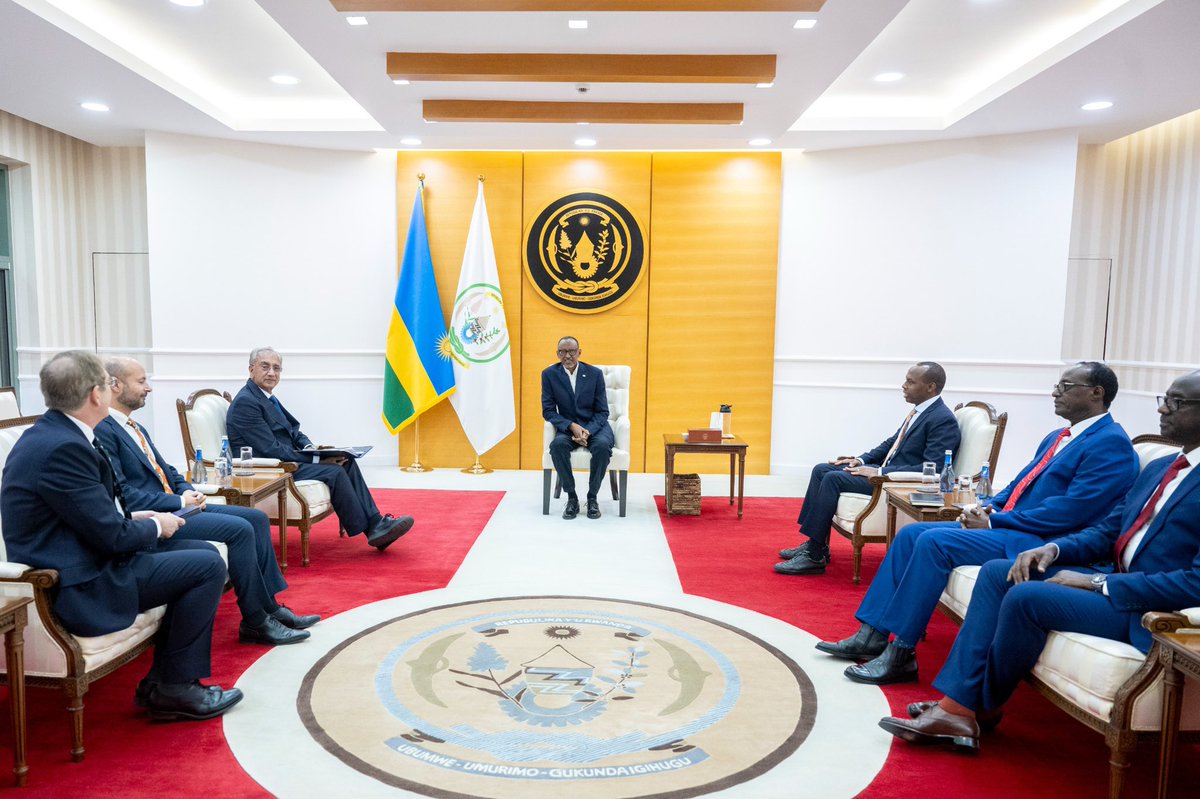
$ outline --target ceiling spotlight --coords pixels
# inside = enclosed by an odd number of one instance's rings
[[[588,28],[588,21],[585,19],[574,19],[568,21],[568,25],[569,29],[581,30]]]
[[[364,26],[368,25],[368,21],[366,17],[362,16],[346,16],[346,22],[352,26]]]
[[[1081,106],[1081,110],[1090,111],[1103,110],[1112,107],[1113,103],[1110,101],[1100,100],[1102,101],[1095,101],[1089,102]]]
[[[270,77],[271,82],[281,85],[291,86],[292,85],[296,85],[300,82],[299,79],[293,76],[284,74],[278,74]]]
[[[814,28],[818,21],[814,19],[797,19],[793,26],[796,29],[810,29]]]
[[[393,79],[393,83],[396,85],[409,85],[410,81],[406,79]]]
[[[759,147],[768,145],[771,143],[771,139],[767,138],[763,138],[754,138],[749,141],[749,145],[752,146]]]
[[[80,102],[80,107],[86,110],[96,112],[106,112],[110,111],[109,106],[103,103],[91,101]]]
[[[405,137],[400,140],[400,144],[407,146],[420,146],[422,143],[421,139],[414,137]]]
[[[579,138],[575,140],[575,145],[581,147],[592,147],[596,145],[596,140],[591,138]]]
[[[169,0],[174,4],[183,7],[199,7],[205,4],[206,0]]]
[[[774,82],[764,82],[756,84],[756,88],[764,89],[768,89],[774,86]]]
[[[874,80],[878,82],[894,82],[903,79],[904,74],[899,72],[884,72],[874,76]]]

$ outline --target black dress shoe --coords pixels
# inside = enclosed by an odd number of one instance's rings
[[[178,684],[159,683],[154,686],[149,695],[147,702],[148,713],[151,718],[159,720],[207,720],[221,715],[242,700],[243,696],[242,692],[236,688],[224,690],[216,686],[204,686],[198,680],[190,683]]]
[[[568,498],[568,499],[561,518],[569,520],[577,517],[579,510],[578,498]]]
[[[981,732],[991,732],[997,727],[1003,717],[1003,709],[998,709],[990,712],[976,713],[976,720]],[[909,703],[906,709],[910,718],[916,718],[931,708],[938,706],[938,702],[934,700]]]
[[[789,560],[801,554],[808,552],[811,544],[811,540],[807,540],[799,546],[783,549],[779,551],[779,557],[785,560]],[[827,550],[824,555],[827,564],[832,560],[831,552]]]
[[[809,548],[786,561],[775,564],[773,568],[777,573],[791,575],[815,575],[824,574],[828,560],[828,551],[821,551],[815,546],[810,546]]]
[[[587,500],[587,510],[586,514],[588,519],[598,519],[602,516],[599,508],[597,499],[589,497]]]
[[[276,610],[271,612],[271,616],[285,626],[294,630],[298,630],[305,629],[312,626],[321,620],[321,616],[313,614],[307,615],[299,615],[286,606],[280,605]]]
[[[955,746],[973,751],[978,750],[979,746],[980,727],[973,718],[948,713],[935,704],[912,720],[893,717],[886,717],[879,722],[879,726],[890,733],[907,741],[920,744],[937,743],[949,743]]]
[[[883,685],[904,682],[913,682],[918,680],[918,667],[915,655],[915,649],[909,649],[898,646],[894,642],[889,644],[879,656],[865,663],[848,667],[843,674],[852,681],[866,684]]]
[[[298,643],[309,638],[311,634],[307,631],[291,629],[283,624],[272,616],[267,616],[263,622],[257,625],[251,625],[243,620],[239,626],[239,642],[244,643],[253,643],[274,646],[286,645]]]
[[[414,520],[411,516],[394,517],[389,514],[381,518],[368,534],[367,541],[369,545],[382,551],[409,531],[414,526]]]
[[[835,642],[819,642],[816,646],[817,650],[840,658],[858,661],[875,659],[886,649],[888,642],[888,635],[869,625],[864,623],[852,637]]]
[[[149,702],[149,698],[154,688],[158,685],[158,681],[147,677],[141,680],[135,688],[134,701],[135,706],[144,708],[148,706]],[[218,693],[221,691],[220,686],[212,685],[204,686],[208,691]]]

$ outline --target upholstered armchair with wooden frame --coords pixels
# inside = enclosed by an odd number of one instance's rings
[[[17,418],[21,416],[19,405],[14,387],[5,386],[0,388],[0,420],[5,420]]]
[[[862,548],[870,543],[887,543],[886,498],[883,489],[888,483],[919,481],[921,475],[913,473],[894,473],[870,477],[872,494],[841,493],[833,521],[833,529],[853,544],[853,584],[860,584]],[[994,407],[982,400],[958,404],[954,409],[961,433],[961,442],[953,461],[955,474],[969,474],[978,479],[983,462],[989,463],[989,473],[994,476],[1007,422],[1007,413],[997,414]]]
[[[603,373],[609,410],[609,423],[613,430],[615,442],[608,470],[612,498],[619,501],[619,516],[626,517],[626,493],[630,456],[629,391],[632,367],[623,365],[607,366],[592,364]],[[551,482],[553,478],[553,496],[557,499],[561,494],[561,481],[555,472],[549,449],[557,431],[551,423],[545,421],[543,448],[543,514],[548,516],[551,496]],[[586,448],[576,448],[571,454],[571,466],[573,471],[588,471],[592,457]]]
[[[165,605],[138,614],[131,627],[102,636],[86,637],[72,635],[58,621],[52,607],[54,589],[59,579],[58,571],[51,569],[35,569],[25,564],[8,562],[4,540],[0,535],[0,597],[32,597],[34,601],[24,636],[24,653],[26,681],[27,686],[60,688],[65,692],[72,723],[71,760],[77,762],[84,759],[83,730],[83,697],[91,684],[135,659],[151,645],[165,612]],[[0,470],[20,435],[39,418],[35,416],[0,421]],[[223,558],[227,558],[225,544],[211,542]],[[0,656],[0,669],[5,659]],[[7,682],[7,674],[0,677]]]
[[[226,435],[226,415],[232,400],[230,393],[210,389],[201,389],[191,394],[186,401],[176,399],[177,411],[187,463],[192,464],[197,449],[210,455],[202,459],[210,469],[214,463],[214,455],[219,452],[221,439]],[[296,480],[289,476],[296,471],[297,464],[273,459],[255,458],[255,470],[263,472],[284,472],[289,474],[287,513],[287,526],[297,526],[301,534],[302,566],[310,565],[309,540],[311,527],[333,513],[329,490],[326,485],[316,480]],[[277,503],[273,498],[263,502],[259,507],[270,516],[272,524],[279,524]],[[230,494],[229,489],[221,489],[217,494]],[[345,534],[339,524],[339,535]]]

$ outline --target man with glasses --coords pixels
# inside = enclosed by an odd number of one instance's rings
[[[980,571],[964,622],[946,663],[932,685],[944,693],[942,700],[909,704],[907,718],[883,718],[879,725],[899,738],[920,743],[944,742],[975,750],[981,732],[998,724],[1002,707],[1042,653],[1049,631],[1075,632],[1128,643],[1145,653],[1151,648],[1151,633],[1140,625],[1143,614],[1150,611],[1174,611],[1200,604],[1200,471],[1195,468],[1200,461],[1200,371],[1177,378],[1159,401],[1161,435],[1182,444],[1182,452],[1158,459],[1147,466],[1122,500],[1103,520],[1086,529],[1020,553],[1015,559],[989,561]]]
[[[847,667],[845,675],[854,682],[884,684],[918,680],[915,646],[922,637],[951,572],[958,566],[982,564],[996,558],[1009,557],[1102,519],[1136,480],[1139,462],[1125,430],[1106,412],[1119,389],[1115,373],[1101,362],[1082,362],[1066,370],[1051,392],[1055,413],[1070,424],[1045,436],[1032,459],[988,507],[966,510],[957,521],[906,525],[897,535],[855,615],[861,626],[854,635],[841,641],[817,643],[818,650],[837,657],[868,662]]]
[[[598,503],[598,494],[610,460],[615,438],[608,421],[609,413],[604,376],[599,368],[579,361],[581,350],[577,339],[568,335],[559,340],[557,350],[559,362],[546,368],[541,374],[543,418],[556,428],[557,433],[549,448],[554,465],[567,499],[563,519],[575,519],[580,508],[570,461],[571,452],[578,447],[586,447],[591,455],[586,514],[589,519],[598,519],[601,515]]]
[[[405,534],[415,524],[411,516],[396,517],[380,514],[355,459],[347,458],[311,463],[315,445],[300,429],[300,422],[289,413],[273,393],[279,382],[282,370],[282,357],[271,347],[251,351],[249,362],[250,378],[234,399],[227,412],[226,425],[231,447],[234,452],[245,446],[251,447],[255,456],[297,463],[296,480],[318,480],[329,487],[332,504],[342,526],[350,537],[366,532],[369,545],[381,551]]]

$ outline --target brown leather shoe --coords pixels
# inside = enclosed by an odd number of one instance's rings
[[[976,713],[976,720],[982,733],[990,732],[995,729],[1003,718],[1003,709],[997,709],[988,714]],[[911,703],[905,708],[910,718],[917,718],[928,709],[938,706],[936,699]]]
[[[975,751],[979,748],[980,729],[976,721],[972,718],[950,714],[935,705],[922,712],[916,719],[905,719],[893,717],[885,717],[878,722],[881,728],[902,739],[916,744],[949,743],[959,748]]]

